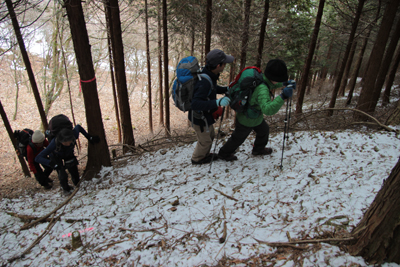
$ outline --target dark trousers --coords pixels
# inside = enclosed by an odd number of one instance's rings
[[[40,164],[36,162],[34,162],[34,164],[36,171],[35,177],[37,181],[38,181],[40,185],[44,186],[48,184],[48,178],[51,173],[53,170],[53,169],[47,166],[43,166],[44,170],[42,168]]]
[[[68,184],[68,175],[66,171],[67,169],[69,173],[70,173],[72,182],[76,186],[80,180],[79,175],[78,166],[77,168],[78,163],[77,159],[75,157],[67,160],[64,160],[64,163],[61,168],[57,170],[58,176],[58,178],[60,182],[61,187],[66,191],[70,191],[72,189],[71,188]]]
[[[219,155],[223,156],[227,156],[234,153],[237,148],[244,142],[250,133],[254,130],[256,134],[253,150],[258,152],[263,151],[268,142],[269,138],[269,127],[267,123],[263,120],[261,124],[257,126],[253,127],[247,127],[241,124],[236,119],[235,125],[235,129],[231,136],[228,140],[219,151]]]

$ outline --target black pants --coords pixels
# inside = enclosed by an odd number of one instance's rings
[[[263,119],[262,123],[257,126],[253,127],[247,127],[241,124],[236,119],[235,125],[235,129],[231,136],[225,144],[219,151],[219,155],[223,156],[227,156],[234,153],[237,148],[245,141],[248,136],[253,130],[256,132],[256,136],[254,144],[253,151],[259,152],[263,151],[268,142],[269,138],[269,126]]]
[[[73,184],[76,185],[78,184],[80,179],[79,177],[79,173],[77,165],[78,165],[78,161],[77,161],[76,157],[68,159],[65,159],[60,169],[57,170],[58,176],[58,178],[60,182],[61,187],[66,191],[70,191],[72,189],[71,188],[68,184],[68,175],[66,171],[67,169],[69,173],[70,173]]]
[[[44,170],[42,168],[40,164],[36,162],[34,162],[34,164],[36,171],[35,177],[36,179],[42,187],[43,186],[48,185],[48,178],[51,173],[53,170],[53,169],[47,166],[43,166]]]

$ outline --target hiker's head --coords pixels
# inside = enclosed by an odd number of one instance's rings
[[[72,130],[68,129],[62,129],[57,135],[57,141],[63,145],[64,146],[69,146],[73,143],[75,142],[75,137]]]
[[[223,51],[218,49],[214,49],[209,52],[206,57],[206,64],[207,68],[218,73],[222,72],[224,70],[226,63],[231,63],[234,61],[234,57],[229,55],[226,55]]]
[[[287,67],[284,61],[283,61],[279,59],[273,59],[268,62],[264,72],[265,76],[272,82],[284,82],[288,80]]]
[[[32,143],[36,144],[37,145],[42,145],[45,139],[45,135],[39,130],[37,130],[33,133],[32,138]]]

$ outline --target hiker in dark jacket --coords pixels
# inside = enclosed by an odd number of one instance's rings
[[[36,130],[32,136],[31,144],[26,147],[28,164],[30,169],[34,174],[35,178],[39,183],[42,186],[46,189],[51,189],[53,181],[49,177],[49,176],[53,170],[50,166],[43,165],[43,170],[40,164],[35,161],[35,157],[46,147],[50,144],[49,143],[44,134],[39,130]]]
[[[286,82],[288,79],[287,68],[283,60],[275,59],[268,62],[263,76],[264,82],[258,85],[255,89],[250,100],[250,105],[255,107],[255,111],[257,115],[253,116],[239,112],[236,113],[235,129],[231,136],[219,151],[218,158],[228,161],[238,160],[234,154],[235,150],[243,143],[250,133],[254,130],[256,135],[252,152],[253,155],[268,155],[273,152],[272,148],[266,148],[269,138],[269,126],[265,121],[263,115],[273,115],[277,113],[284,103],[284,101],[292,96],[293,92],[293,87],[285,87],[280,95],[281,96],[271,99],[270,90],[282,87],[282,82]],[[239,82],[244,78],[254,74],[253,69],[243,71],[240,77]]]
[[[230,99],[225,96],[219,99],[216,98],[216,94],[223,94],[227,92],[227,87],[222,87],[217,85],[220,74],[224,69],[227,63],[231,63],[234,61],[234,57],[226,54],[222,51],[218,49],[214,49],[207,54],[206,61],[206,65],[201,72],[211,77],[212,85],[208,80],[203,78],[196,83],[191,104],[191,109],[188,116],[193,125],[197,138],[197,143],[191,159],[192,164],[197,164],[210,163],[213,156],[210,152],[215,133],[213,124],[215,123],[215,119],[213,115],[217,114],[219,107],[221,107],[229,105]]]
[[[62,129],[57,135],[43,151],[39,153],[35,160],[39,163],[49,166],[57,171],[60,184],[63,190],[64,195],[69,195],[71,192],[71,188],[68,183],[68,175],[66,169],[70,173],[72,182],[76,186],[79,182],[78,161],[74,154],[74,148],[76,143],[76,139],[79,137],[79,133],[82,133],[92,144],[97,143],[100,141],[98,136],[93,136],[87,133],[80,125],[76,125],[73,130],[67,129]]]

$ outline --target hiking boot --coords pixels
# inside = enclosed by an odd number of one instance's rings
[[[218,158],[226,161],[234,161],[238,159],[237,156],[233,155],[235,154],[230,154],[226,155],[218,154]]]
[[[46,183],[53,184],[53,180],[52,179],[47,177],[46,181],[48,182]]]
[[[44,189],[48,190],[51,189],[52,189],[52,185],[48,184],[44,185],[43,184]]]
[[[66,190],[62,190],[62,196],[67,197],[71,195],[72,194],[72,190],[68,191]]]
[[[269,148],[264,148],[263,150],[259,151],[254,150],[252,151],[252,155],[270,155],[273,151],[273,149],[268,147]]]
[[[195,165],[199,165],[209,163],[211,162],[211,158],[210,156],[206,156],[206,157],[198,161],[191,160],[192,164]]]

